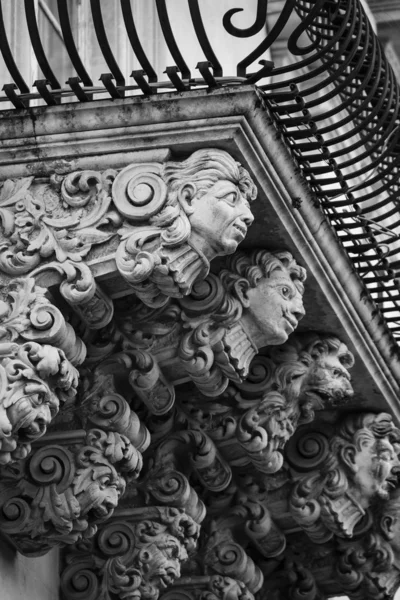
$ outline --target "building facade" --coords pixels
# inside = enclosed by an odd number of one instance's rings
[[[0,579],[4,600],[322,600],[339,597],[354,600],[393,600],[400,585],[400,412],[398,208],[400,123],[395,5],[344,0],[251,1],[241,10],[231,1],[133,2],[3,0],[0,4],[1,95],[0,198]]]

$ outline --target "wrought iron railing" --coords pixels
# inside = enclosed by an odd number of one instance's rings
[[[127,37],[141,69],[132,71],[132,81],[127,81],[109,43],[103,18],[100,0],[90,0],[93,27],[109,72],[100,74],[101,86],[92,84],[100,73],[92,74],[78,52],[70,21],[67,0],[57,0],[59,31],[75,73],[62,87],[40,38],[34,0],[24,0],[31,46],[43,75],[31,89],[22,76],[11,51],[1,7],[5,0],[0,0],[0,49],[12,80],[4,83],[2,100],[10,101],[16,109],[28,108],[30,100],[39,100],[50,105],[57,104],[65,98],[87,103],[105,93],[115,99],[133,93],[156,94],[169,89],[183,91],[199,87],[258,84],[276,124],[313,191],[315,201],[325,213],[371,295],[379,307],[394,336],[400,340],[400,182],[400,144],[399,87],[392,69],[359,0],[291,0],[270,2],[258,0],[254,23],[245,29],[232,24],[232,18],[240,9],[231,9],[224,16],[220,27],[234,38],[252,38],[265,32],[264,39],[237,63],[236,73],[226,73],[221,55],[217,56],[207,35],[207,24],[203,21],[200,0],[187,0],[194,29],[203,54],[197,65],[198,75],[191,72],[171,27],[170,12],[171,4],[164,0],[154,0],[162,33],[173,60],[160,79],[140,40],[130,0],[119,0]],[[284,64],[274,64],[274,49],[278,46],[285,49]]]

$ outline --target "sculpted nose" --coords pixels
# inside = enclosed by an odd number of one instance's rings
[[[243,203],[243,209],[241,218],[248,228],[253,223],[254,219],[254,217],[248,205],[247,201]]]
[[[304,317],[305,315],[305,310],[303,304],[302,298],[299,293],[295,298],[293,303],[292,312],[298,321]]]

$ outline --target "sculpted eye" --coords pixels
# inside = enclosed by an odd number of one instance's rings
[[[235,191],[226,195],[224,198],[225,201],[230,204],[234,204],[237,202],[238,198],[238,193]]]
[[[291,291],[289,287],[287,286],[283,286],[281,289],[281,293],[283,297],[288,298],[290,297],[291,293]]]
[[[110,477],[106,476],[105,476],[100,479],[100,484],[103,489],[110,486],[111,481]]]

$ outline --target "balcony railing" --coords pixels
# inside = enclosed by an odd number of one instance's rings
[[[239,27],[240,18],[250,9],[231,9],[224,14],[220,24],[221,33],[230,36],[236,47],[245,39],[247,49],[231,73],[224,63],[226,53],[217,52],[207,33],[209,26],[200,0],[187,0],[191,23],[187,33],[200,48],[195,74],[189,66],[184,47],[175,34],[171,18],[176,1],[142,0],[155,8],[158,29],[172,58],[172,62],[156,66],[140,35],[131,0],[120,0],[120,10],[130,51],[140,67],[133,70],[128,80],[112,46],[104,18],[104,2],[84,0],[91,15],[91,25],[108,72],[92,72],[77,44],[78,32],[73,30],[70,12],[72,4],[66,0],[57,0],[58,15],[51,11],[44,0],[23,0],[31,48],[42,74],[31,86],[22,75],[11,47],[3,14],[6,0],[0,0],[0,49],[10,77],[4,83],[0,104],[7,101],[18,110],[28,109],[31,102],[54,105],[64,101],[88,102],[105,97],[126,98],[133,94],[153,95],[172,90],[183,92],[200,87],[210,88],[229,85],[258,85],[277,127],[310,185],[316,203],[323,210],[395,337],[400,341],[400,187],[400,151],[399,87],[392,69],[359,0],[257,0],[252,24]],[[45,52],[38,22],[38,7],[44,11],[68,57],[71,75],[64,84],[52,64],[52,56]],[[253,39],[255,48],[248,52],[249,44]],[[92,84],[100,78],[100,85]]]

